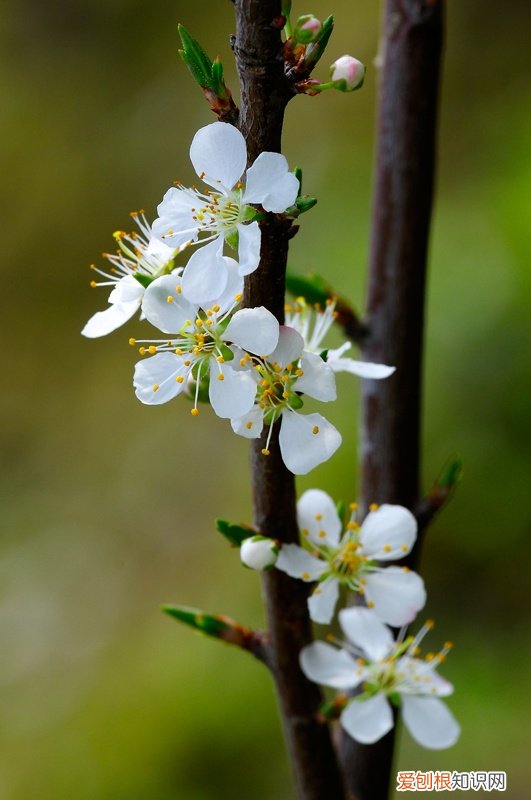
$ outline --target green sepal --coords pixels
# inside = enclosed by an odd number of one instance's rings
[[[399,692],[389,692],[387,696],[390,701],[396,708],[400,708],[401,704],[401,696]]]
[[[286,286],[289,292],[296,297],[301,296],[305,298],[308,303],[313,304],[325,305],[327,300],[333,296],[329,286],[321,276],[315,273],[312,273],[306,276],[302,276],[294,273],[288,270],[286,277]]]
[[[199,43],[189,34],[182,24],[178,24],[178,30],[183,47],[179,52],[180,56],[187,66],[197,83],[203,88],[215,89],[212,76],[213,70],[213,63]]]
[[[239,238],[238,231],[236,230],[225,235],[225,240],[230,247],[234,250],[238,249]]]
[[[215,520],[216,530],[223,535],[233,547],[240,547],[244,540],[256,534],[255,530],[249,526],[233,524],[226,520],[220,519],[219,518]]]
[[[133,276],[144,288],[148,288],[148,287],[153,281],[155,279],[151,276],[138,272],[134,272]]]
[[[325,362],[327,362],[328,358],[328,356],[329,348],[322,350],[319,355],[320,355],[320,358]]]
[[[293,171],[295,176],[299,182],[299,189],[297,197],[300,197],[302,193],[302,179],[303,175],[302,168],[297,166],[296,166]]]
[[[344,523],[346,511],[346,503],[342,500],[340,500],[336,505],[336,510],[339,518],[342,523]]]
[[[323,21],[321,32],[318,39],[307,46],[304,58],[304,62],[305,66],[310,73],[323,55],[333,30],[334,24],[334,19],[331,15]]]
[[[301,196],[296,199],[296,206],[300,214],[305,213],[315,206],[318,202],[317,198],[309,196]]]
[[[289,407],[294,410],[298,410],[304,406],[304,402],[298,394],[294,394],[290,396],[288,403]]]
[[[226,623],[222,618],[217,615],[207,614],[199,610],[182,606],[166,605],[162,605],[161,610],[168,615],[206,635],[217,638],[225,638],[225,634],[231,630],[231,626]]]

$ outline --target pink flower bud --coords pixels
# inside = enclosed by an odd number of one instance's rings
[[[299,17],[295,25],[293,37],[296,42],[302,44],[307,44],[316,40],[322,29],[322,24],[317,18],[310,14]]]
[[[339,83],[336,88],[342,91],[352,91],[361,87],[363,83],[365,74],[365,67],[360,61],[353,57],[348,55],[344,55],[336,60],[330,67],[332,81]]]

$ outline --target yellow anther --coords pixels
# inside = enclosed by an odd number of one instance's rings
[[[181,356],[182,356],[183,352],[180,348],[176,348],[174,351],[175,354]]]
[[[435,659],[435,654],[432,652],[428,652],[425,657],[425,660],[428,661],[433,661],[434,657]]]
[[[367,603],[367,607],[370,608],[374,608],[375,604],[374,601],[368,601]]]
[[[146,349],[145,347],[141,346],[139,349],[140,356],[141,355],[145,355]]]
[[[334,638],[335,638],[333,634],[332,633],[328,633],[325,638],[330,642],[334,642]]]
[[[154,354],[158,351],[157,350],[156,346],[152,345],[151,344],[148,348],[148,352],[153,355]]]
[[[97,286],[97,282],[95,280],[91,280],[90,282],[90,286],[91,288],[95,288]]]
[[[241,301],[241,300],[243,296],[241,293],[237,293],[235,296],[235,300],[238,302]]]
[[[217,362],[220,363],[220,364],[225,362],[225,361],[224,357],[220,355],[220,356],[217,357]]]
[[[184,361],[184,365],[186,366],[190,366],[191,362],[188,358],[187,360]]]
[[[212,319],[208,319],[205,321],[205,325],[208,327],[211,327],[213,325],[213,321]]]
[[[200,328],[203,326],[203,321],[201,318],[197,318],[195,321],[196,326]]]
[[[392,548],[389,544],[387,544],[383,546],[383,548],[384,552],[388,553],[391,552]]]
[[[176,285],[175,290],[177,294],[181,294],[182,292],[182,287],[180,285]]]
[[[240,366],[244,367],[246,365],[247,361],[248,360],[244,357],[240,359]]]
[[[172,295],[168,295],[167,298],[167,303],[172,303],[174,299]]]
[[[356,511],[358,508],[358,504],[354,502],[353,502],[349,504],[349,509],[352,511]]]
[[[136,339],[133,338],[129,338],[129,345],[133,346],[136,345]]]
[[[295,375],[298,377],[302,377],[304,375],[304,371],[302,369],[298,369],[295,371]]]
[[[325,538],[326,536],[326,531],[322,530],[320,530],[318,534],[319,537],[321,538]]]
[[[159,387],[159,384],[153,384],[152,388],[153,392],[154,392],[158,391]]]
[[[347,530],[356,530],[360,528],[359,523],[358,523],[354,521],[351,521],[347,523]]]
[[[425,622],[425,626],[428,630],[432,630],[434,628],[435,624],[434,620],[430,619],[429,619]]]
[[[319,433],[319,428],[316,424],[312,429],[312,433],[315,435]]]
[[[401,551],[405,553],[407,553],[409,548],[408,547],[407,545],[402,545],[401,547]]]
[[[117,230],[112,234],[116,241],[118,241],[122,238],[126,236],[126,232],[121,230]]]
[[[369,510],[372,511],[376,511],[378,508],[379,507],[377,503],[371,503],[369,506]]]
[[[404,573],[406,573],[410,571],[410,569],[406,566],[404,566],[401,568]]]
[[[305,580],[309,580],[310,578],[310,574],[307,572],[303,572],[301,576],[302,579]]]
[[[289,399],[290,395],[290,393],[289,391],[285,391],[282,393],[282,397],[285,399]]]
[[[219,381],[223,381],[225,378],[225,377],[223,373],[219,373],[217,377],[217,378]]]
[[[263,388],[269,387],[270,384],[268,380],[265,379],[261,381],[261,386],[265,387]]]
[[[254,422],[250,421],[246,423],[245,427],[249,430],[252,428]]]
[[[267,448],[263,448],[261,451],[262,455],[267,456],[271,455],[270,454],[270,452]]]
[[[220,310],[220,306],[216,304],[212,306],[212,311],[216,313]]]
[[[314,590],[313,594],[316,595],[320,595],[322,592],[322,590],[318,587]]]
[[[315,519],[316,521],[320,521],[323,517],[323,515],[319,513],[315,515]]]
[[[184,377],[180,375],[176,377],[176,382],[180,384],[182,384],[184,381]]]
[[[365,660],[361,658],[357,658],[355,662],[361,666],[362,666],[366,663]]]
[[[309,530],[306,528],[305,528],[301,530],[302,535],[305,536],[309,536]]]
[[[199,414],[199,408],[198,410],[195,406],[194,408],[192,408],[190,413],[191,413],[192,416],[197,417]]]
[[[449,650],[453,648],[454,646],[453,642],[449,641],[444,643],[444,649]]]

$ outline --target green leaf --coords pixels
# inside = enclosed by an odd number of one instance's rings
[[[198,84],[203,88],[207,88],[214,89],[212,77],[213,63],[199,43],[195,40],[180,23],[178,29],[183,47],[179,52],[181,57],[188,67],[192,75]]]
[[[226,97],[226,89],[223,78],[223,66],[218,56],[212,64],[211,71],[212,88],[218,97]]]
[[[306,67],[311,71],[321,58],[325,50],[333,30],[334,24],[334,19],[332,15],[323,20],[321,32],[317,40],[307,46],[304,61]]]
[[[230,631],[232,626],[225,621],[222,617],[205,613],[199,610],[183,606],[167,605],[162,605],[161,610],[168,615],[206,635],[218,638],[225,638],[225,634]]]
[[[294,174],[297,179],[299,182],[299,188],[298,195],[296,196],[300,197],[302,192],[302,179],[303,175],[302,168],[298,167],[294,167]]]
[[[298,275],[288,270],[286,277],[286,286],[289,292],[296,297],[301,296],[305,298],[307,302],[312,304],[317,303],[324,307],[326,301],[334,295],[329,286],[323,278],[315,273],[305,276]]]
[[[216,528],[230,543],[233,547],[240,547],[244,540],[256,534],[255,530],[249,526],[233,524],[226,520],[220,519],[216,519],[215,522]]]
[[[296,206],[300,214],[307,212],[317,204],[317,198],[312,197],[308,196],[299,196],[296,200]]]

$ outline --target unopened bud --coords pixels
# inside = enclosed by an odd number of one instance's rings
[[[322,31],[322,23],[317,18],[310,14],[299,17],[295,25],[293,33],[293,37],[296,43],[301,44],[308,44],[315,41]]]
[[[336,84],[335,87],[341,91],[353,91],[361,87],[363,83],[365,75],[365,67],[360,61],[353,57],[348,55],[344,55],[336,60],[330,67],[332,81]]]
[[[240,557],[243,564],[257,571],[261,571],[273,566],[277,560],[278,552],[278,547],[273,539],[257,535],[245,539],[240,548]]]

